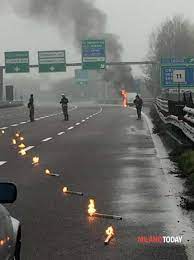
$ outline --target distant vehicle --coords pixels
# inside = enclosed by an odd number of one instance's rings
[[[6,208],[1,204],[0,205],[0,260],[20,260],[21,237],[21,229],[20,222],[14,218],[10,216],[10,215]],[[15,185],[11,183],[0,183],[0,203],[12,203],[16,200],[17,194],[17,189]]]
[[[138,93],[130,92],[132,93],[128,92],[127,95],[127,103],[129,106],[133,106],[135,104],[133,102],[137,94]]]

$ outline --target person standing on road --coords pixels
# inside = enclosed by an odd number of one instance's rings
[[[64,94],[62,94],[62,97],[60,103],[62,105],[62,109],[64,116],[64,120],[67,121],[69,120],[68,109],[68,102],[69,102],[67,98],[66,98]]]
[[[29,114],[30,120],[32,123],[34,120],[34,101],[33,94],[31,94],[30,97],[28,105],[29,110]]]
[[[143,100],[138,96],[140,95],[136,95],[136,97],[134,101],[135,107],[136,105],[137,115],[138,116],[137,120],[140,120],[141,118],[141,112],[143,104]]]

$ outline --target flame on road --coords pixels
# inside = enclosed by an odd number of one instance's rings
[[[90,199],[89,201],[88,210],[88,214],[91,216],[93,216],[95,213],[96,212],[94,199]]]
[[[20,137],[20,133],[18,132],[14,135],[18,138]]]
[[[122,101],[123,107],[127,107],[127,92],[125,90],[121,90],[121,94],[123,98],[123,103]]]
[[[26,151],[23,149],[19,151],[19,154],[23,155],[22,156],[26,155]]]
[[[17,141],[16,143],[16,139],[12,139],[12,144],[15,145],[16,145]]]
[[[51,175],[51,173],[49,169],[46,169],[45,172],[45,174],[50,175]]]
[[[66,193],[68,190],[68,188],[66,187],[63,188],[63,193]]]
[[[112,226],[110,226],[106,229],[106,233],[107,237],[105,241],[104,240],[105,245],[107,245],[113,237],[115,235],[114,230]]]
[[[21,149],[24,149],[26,147],[25,144],[21,143],[20,145],[17,146]]]
[[[114,236],[114,230],[112,226],[109,226],[106,230],[106,235],[108,236],[112,236],[110,237]]]
[[[36,156],[34,158],[33,156],[32,163],[33,164],[38,164],[40,160],[40,158]]]

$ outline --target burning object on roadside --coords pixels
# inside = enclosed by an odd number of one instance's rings
[[[25,144],[22,143],[18,145],[18,148],[23,149],[26,147]]]
[[[46,168],[45,173],[46,175],[50,176],[59,177],[60,175],[59,174],[55,174],[49,171],[51,170],[47,169]]]
[[[106,233],[107,237],[104,242],[104,245],[108,245],[111,240],[115,235],[115,233],[112,225],[110,226],[106,229]]]
[[[32,160],[32,164],[34,165],[38,165],[40,161],[40,158],[38,156],[34,156]]]
[[[88,212],[89,216],[94,217],[98,217],[111,219],[122,220],[122,217],[121,216],[111,215],[98,213],[96,212],[94,199],[90,199],[89,202],[88,208]]]
[[[12,144],[15,145],[16,145],[17,142],[16,139],[12,139]]]
[[[82,192],[72,191],[68,190],[68,188],[66,187],[63,188],[63,193],[68,194],[76,195],[81,196],[83,196],[83,193]]]
[[[21,149],[18,153],[23,156],[27,154],[26,153],[25,149]]]

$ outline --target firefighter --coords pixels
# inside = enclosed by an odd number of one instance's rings
[[[136,107],[137,112],[137,116],[138,116],[137,120],[140,120],[141,118],[141,112],[143,104],[143,100],[138,96],[140,95],[136,95],[136,97],[134,101],[133,101]]]
[[[60,95],[62,96],[60,103],[62,105],[62,109],[64,116],[64,120],[67,121],[69,120],[68,109],[68,102],[69,102],[67,98],[66,98],[64,94]]]
[[[28,105],[29,110],[29,114],[30,120],[32,123],[34,120],[34,101],[33,94],[31,94],[30,97]]]

